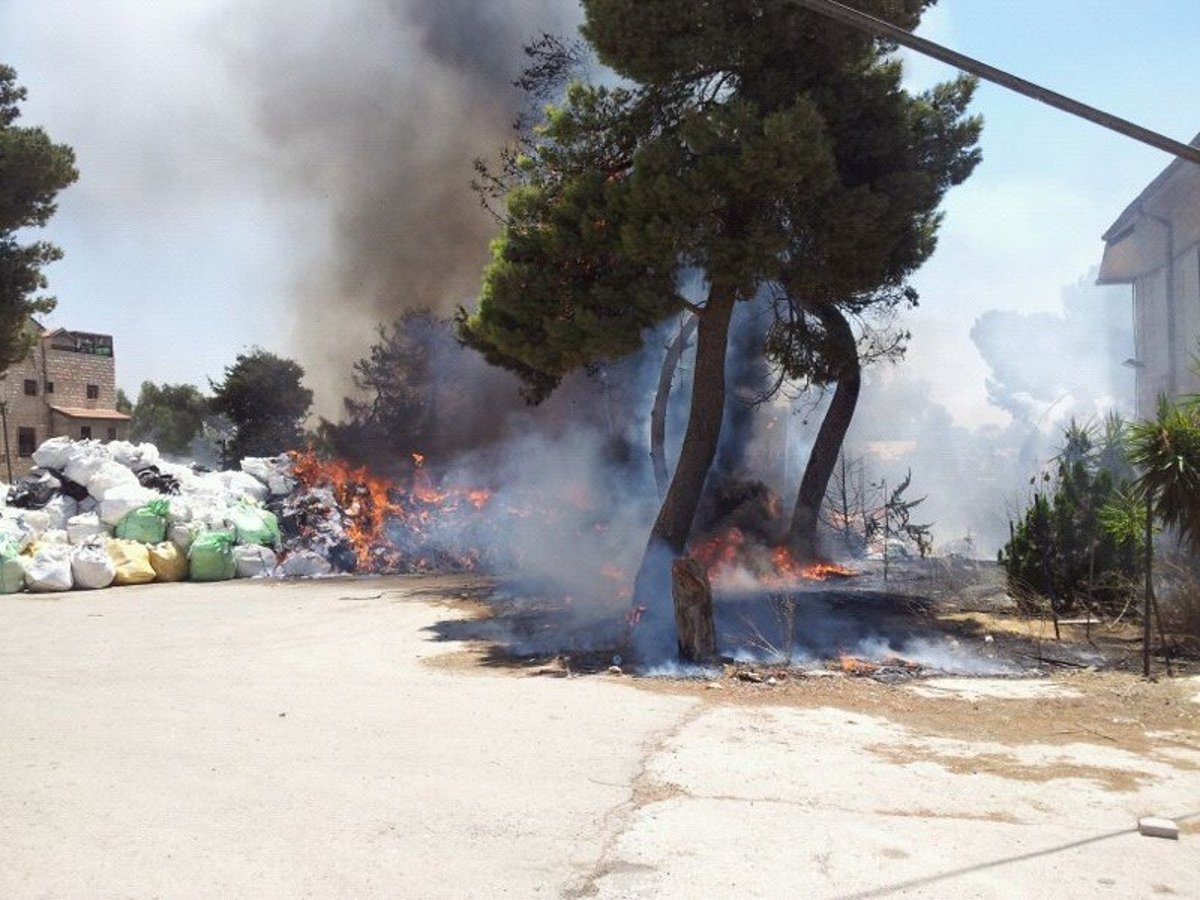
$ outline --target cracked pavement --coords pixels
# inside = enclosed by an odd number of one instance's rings
[[[415,897],[826,897],[1197,896],[1200,863],[1200,741],[1194,733],[1173,734],[1155,754],[1094,741],[1047,744],[937,735],[884,715],[826,706],[738,704],[716,692],[649,690],[627,678],[535,678],[505,669],[443,665],[437,658],[466,648],[433,639],[430,626],[458,613],[437,600],[456,597],[467,583],[453,579],[332,580],[152,586],[48,598],[17,594],[0,602],[0,897],[410,896]],[[1184,830],[1179,842],[1137,835],[1138,816],[1176,816]],[[1007,700],[973,697],[985,714]]]

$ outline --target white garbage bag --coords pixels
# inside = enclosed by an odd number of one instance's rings
[[[161,499],[160,495],[153,491],[142,487],[135,482],[133,485],[125,485],[107,490],[100,506],[100,518],[104,523],[115,527],[130,512],[153,500]]]
[[[49,529],[42,533],[38,538],[39,544],[55,544],[70,545],[68,534],[65,530],[57,529]]]
[[[43,509],[50,515],[49,527],[53,529],[65,529],[68,521],[78,513],[78,503],[72,497],[60,494],[52,498]]]
[[[100,521],[99,515],[93,512],[74,516],[68,521],[66,530],[69,542],[73,545],[80,545],[89,539],[97,537],[106,538],[111,536],[112,529]]]
[[[99,506],[99,501],[90,495],[77,502],[77,514],[85,514],[97,511]]]
[[[217,530],[225,527],[228,514],[228,506],[222,497],[207,493],[190,495],[187,500],[191,510],[191,521],[202,523],[210,529]]]
[[[112,464],[112,460],[101,444],[85,441],[75,444],[63,472],[71,480],[82,485],[89,486],[94,476],[107,464]]]
[[[270,575],[276,566],[277,558],[275,552],[268,547],[257,545],[239,545],[234,547],[233,552],[236,564],[236,578],[247,578]]]
[[[289,555],[280,566],[280,573],[288,577],[311,577],[329,574],[332,570],[331,564],[318,554],[312,551],[297,551]]]
[[[123,487],[134,486],[140,487],[136,475],[127,468],[113,461],[108,460],[96,470],[85,484],[91,496],[100,501],[104,500],[112,490]]]
[[[227,503],[233,504],[248,498],[258,503],[264,503],[269,497],[269,488],[256,478],[244,472],[236,471],[228,471],[216,473],[227,497]]]
[[[161,460],[157,447],[149,443],[134,444],[123,441],[113,441],[108,444],[109,452],[114,460],[123,466],[135,472],[150,466],[157,466]]]
[[[194,520],[194,514],[189,501],[182,497],[176,496],[168,497],[168,508],[167,521],[169,525],[173,524],[186,523]]]
[[[49,544],[39,547],[38,551],[25,562],[26,578],[26,585],[29,590],[36,593],[70,591],[73,585],[71,558],[71,548],[66,545]]]
[[[100,589],[109,587],[116,576],[117,568],[107,550],[106,538],[93,536],[75,548],[71,561],[71,570],[75,586],[81,589]]]
[[[75,442],[69,437],[63,436],[48,439],[33,453],[32,457],[35,465],[42,468],[52,468],[63,472],[74,451]]]
[[[50,528],[51,522],[51,514],[43,510],[22,510],[20,513],[20,520],[32,533],[34,537],[40,536],[44,532]]]
[[[271,496],[286,496],[294,489],[296,482],[291,476],[291,458],[285,454],[280,456],[263,458],[247,457],[240,462],[242,470],[267,486]]]
[[[166,538],[178,547],[185,555],[196,537],[208,529],[203,523],[197,522],[178,523],[168,526]]]

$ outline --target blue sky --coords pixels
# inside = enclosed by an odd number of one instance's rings
[[[328,252],[334,217],[318,182],[305,192],[282,186],[270,149],[261,136],[246,85],[228,62],[229,49],[253,9],[267,9],[272,1],[238,5],[227,0],[92,0],[0,0],[0,59],[15,65],[30,94],[22,123],[42,125],[78,151],[82,180],[65,194],[47,234],[67,255],[49,271],[60,305],[51,322],[115,335],[119,382],[132,394],[142,379],[203,384],[252,344],[289,354],[305,260]],[[894,377],[926,381],[933,395],[962,423],[1003,422],[1005,415],[985,404],[986,367],[968,337],[972,323],[987,310],[1058,311],[1062,288],[1077,282],[1101,257],[1100,235],[1122,209],[1170,160],[1158,151],[985,83],[975,106],[985,117],[984,162],[971,181],[950,194],[938,253],[917,278],[923,305],[909,317],[914,339],[908,359]],[[1200,130],[1200,67],[1195,65],[1200,34],[1200,3],[1195,0],[945,0],[927,16],[923,35],[1186,142]],[[921,86],[951,73],[940,63],[913,58],[910,81]],[[346,366],[366,348],[339,337]],[[330,410],[338,392],[326,390],[323,405]]]

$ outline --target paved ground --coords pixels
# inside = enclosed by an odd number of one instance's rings
[[[537,897],[861,897],[1200,896],[1200,738],[1181,712],[1182,731],[1163,732],[1153,753],[1099,736],[1073,743],[1000,740],[995,725],[1013,700],[970,689],[959,701],[992,723],[987,737],[946,737],[897,717],[837,705],[741,703],[729,691],[647,690],[627,678],[532,678],[518,672],[464,668],[429,659],[463,647],[435,641],[430,625],[459,613],[435,603],[437,595],[457,592],[453,580],[396,580],[158,586],[44,598],[22,595],[0,599],[0,897]],[[1139,814],[1177,816],[1186,830],[1179,842],[1142,838],[1133,831]],[[946,702],[904,692],[911,704]],[[1195,684],[1177,691],[1187,704]]]

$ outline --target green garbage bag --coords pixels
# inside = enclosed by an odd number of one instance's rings
[[[20,557],[18,545],[10,541],[1,541],[0,546],[0,594],[9,594],[21,591],[25,584],[25,569]]]
[[[246,545],[279,546],[280,535],[277,517],[268,510],[246,504],[240,504],[229,513],[228,520],[235,526],[237,543]]]
[[[188,552],[189,570],[191,580],[204,582],[229,580],[234,577],[236,570],[236,561],[233,553],[234,537],[223,531],[212,531],[200,534],[193,542]]]
[[[146,544],[156,544],[163,541],[166,532],[169,504],[168,500],[155,500],[133,510],[126,514],[116,526],[116,538],[126,540],[130,540]]]

